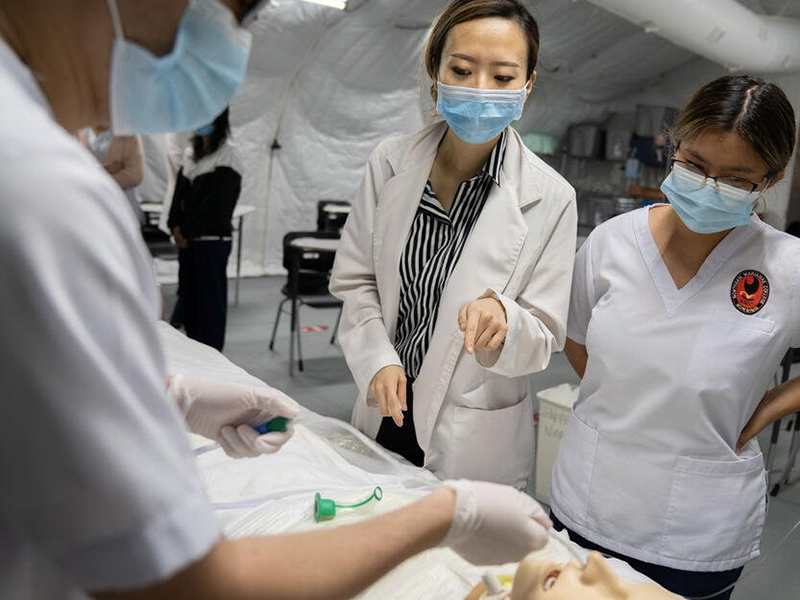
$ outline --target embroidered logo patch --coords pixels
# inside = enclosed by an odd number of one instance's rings
[[[741,312],[748,315],[752,315],[761,310],[768,300],[770,289],[769,281],[763,273],[755,270],[746,270],[739,273],[734,279],[731,288],[731,299],[735,308]]]

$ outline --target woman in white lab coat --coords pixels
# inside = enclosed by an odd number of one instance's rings
[[[534,81],[539,40],[537,24],[524,6],[516,0],[456,0],[447,7],[430,32],[424,61],[442,120],[413,135],[390,139],[377,147],[367,164],[365,177],[344,230],[333,273],[331,291],[345,301],[339,339],[360,392],[352,422],[385,446],[444,478],[471,477],[525,487],[533,462],[533,413],[528,375],[544,368],[563,343],[576,231],[575,191],[554,171],[527,149],[509,123],[519,118]]]
[[[557,527],[565,525],[582,544],[622,558],[665,587],[688,598],[714,594],[736,582],[744,564],[758,556],[766,506],[766,481],[763,459],[754,435],[783,413],[800,408],[796,381],[768,394],[766,390],[786,349],[800,345],[800,241],[761,222],[751,209],[763,192],[781,179],[795,143],[794,111],[780,87],[746,76],[727,76],[709,83],[694,95],[671,128],[672,168],[661,188],[671,204],[646,208],[612,219],[595,230],[577,254],[568,327],[567,356],[582,380],[579,398],[562,441],[553,476],[551,504]],[[729,598],[731,589],[713,598]]]

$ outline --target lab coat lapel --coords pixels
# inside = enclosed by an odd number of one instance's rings
[[[418,208],[420,200],[430,173],[439,143],[445,129],[439,125],[426,129],[418,138],[421,142],[417,152],[410,154],[411,158],[401,156],[389,157],[390,162],[397,171],[396,175],[387,181],[381,193],[374,233],[374,247],[373,254],[376,258],[375,270],[378,287],[381,291],[381,304],[384,321],[390,339],[394,340],[398,312],[401,285],[399,271],[399,266],[409,232]]]
[[[520,139],[512,129],[509,136],[499,187],[494,186],[445,288],[440,304],[437,321],[427,353],[414,386],[415,422],[418,440],[422,448],[426,449],[448,388],[452,374],[463,347],[463,337],[458,328],[457,317],[462,304],[476,299],[489,288],[501,293],[505,291],[516,266],[528,232],[528,227],[521,212],[542,198],[522,149]],[[426,390],[424,395],[417,394],[417,390]]]

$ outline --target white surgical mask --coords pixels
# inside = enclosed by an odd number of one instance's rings
[[[437,111],[446,121],[455,134],[461,139],[470,144],[482,144],[492,140],[514,121],[521,117],[527,94],[527,83],[523,88],[516,90],[483,89],[448,85],[438,82],[438,92]]]

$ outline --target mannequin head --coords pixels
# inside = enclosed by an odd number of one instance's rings
[[[574,561],[565,566],[541,561],[529,556],[521,562],[515,576],[511,600],[569,600],[577,598],[584,600],[675,600],[675,596],[654,583],[632,585],[621,581],[598,552],[594,552],[589,555],[587,563],[582,568]]]

